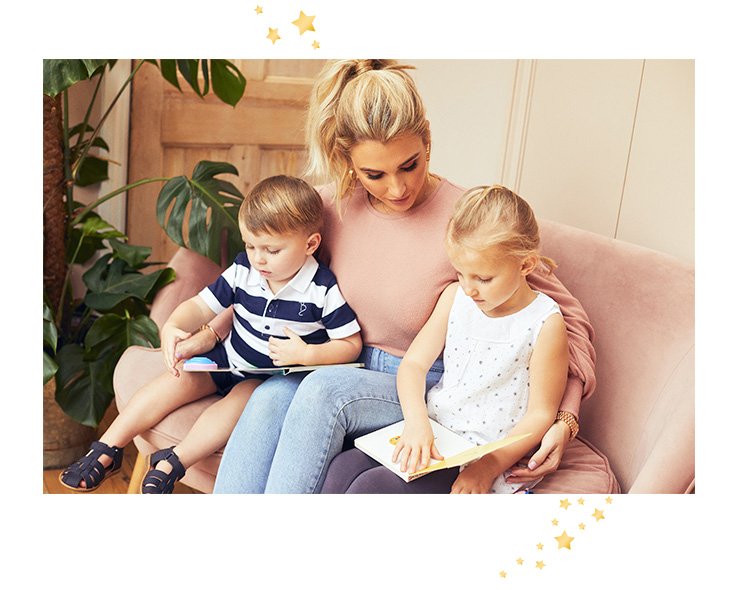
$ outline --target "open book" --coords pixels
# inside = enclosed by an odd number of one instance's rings
[[[355,440],[355,446],[366,454],[392,471],[406,482],[412,481],[429,473],[442,469],[463,465],[480,458],[487,454],[530,436],[530,434],[516,435],[482,445],[476,445],[433,420],[430,420],[434,435],[436,447],[445,460],[440,461],[432,459],[427,468],[411,473],[400,471],[400,462],[392,463],[392,456],[404,426],[404,420],[360,437]]]
[[[187,360],[183,365],[183,370],[190,372],[230,372],[235,371],[260,374],[279,374],[286,375],[292,373],[311,371],[323,367],[363,367],[364,363],[351,363],[320,365],[299,365],[278,367],[260,368],[254,366],[230,368],[226,367],[219,367],[210,359],[206,357],[194,357]]]

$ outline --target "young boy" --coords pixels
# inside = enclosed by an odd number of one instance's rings
[[[223,342],[216,333],[217,345],[206,356],[222,367],[239,368],[343,363],[355,360],[361,351],[362,342],[354,313],[341,295],[332,272],[312,257],[321,242],[323,203],[317,192],[303,180],[287,176],[274,176],[259,182],[244,200],[239,211],[239,224],[245,248],[215,282],[176,308],[161,330],[161,346],[168,371],[140,389],[85,456],[62,472],[59,479],[65,487],[84,492],[95,490],[106,477],[120,468],[124,447],[138,434],[149,429],[174,410],[190,402],[214,393],[224,396],[203,412],[187,435],[177,446],[158,451],[150,457],[150,468],[142,484],[142,493],[171,493],[175,482],[182,478],[188,467],[222,447],[226,442],[253,391],[266,376],[237,371],[216,373],[181,371],[175,356],[177,344],[199,329],[211,329],[207,323],[232,304],[234,311],[233,328]]]

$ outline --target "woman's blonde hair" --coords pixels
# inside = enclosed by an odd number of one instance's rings
[[[313,86],[307,117],[306,140],[308,151],[307,173],[330,178],[336,182],[336,199],[342,198],[353,181],[349,173],[351,168],[349,151],[357,143],[368,139],[385,143],[404,134],[418,135],[427,147],[431,141],[423,103],[413,79],[407,72],[412,66],[402,65],[393,60],[363,60],[340,60],[327,63]]]
[[[535,256],[548,272],[557,267],[552,259],[540,255],[539,248],[540,244],[539,229],[533,210],[527,202],[512,191],[500,185],[478,186],[467,190],[458,201],[447,227],[446,239],[449,244],[481,250],[497,247],[501,248],[505,253],[522,259],[528,256]]]
[[[240,207],[238,219],[241,228],[255,234],[267,233],[280,234],[303,232],[310,234],[321,231],[323,220],[323,202],[316,190],[301,178],[279,175],[266,178],[255,185],[244,199]]]

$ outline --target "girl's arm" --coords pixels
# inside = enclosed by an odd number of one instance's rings
[[[435,446],[433,434],[428,417],[425,399],[426,374],[444,349],[449,315],[458,287],[458,283],[451,283],[442,293],[431,315],[408,349],[400,365],[397,376],[397,388],[405,422],[404,429],[393,454],[393,462],[401,461],[401,470],[412,472],[427,466],[431,459],[443,459]]]
[[[561,315],[555,314],[547,319],[541,330],[530,361],[530,379],[528,408],[523,418],[510,432],[510,436],[529,433],[533,435],[516,443],[488,455],[464,468],[452,486],[451,493],[487,493],[496,478],[519,460],[538,444],[555,419],[567,383],[568,347],[565,323]]]
[[[161,329],[161,346],[167,368],[174,376],[179,376],[179,372],[175,366],[179,359],[175,357],[175,351],[178,343],[188,338],[201,326],[213,319],[216,315],[199,295],[195,296],[181,303],[177,306]]]

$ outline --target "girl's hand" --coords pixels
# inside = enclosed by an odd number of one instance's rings
[[[269,338],[269,356],[272,360],[275,366],[304,365],[305,356],[308,345],[295,333],[287,327],[284,330],[287,339],[280,339],[273,337]]]
[[[557,470],[569,441],[571,432],[568,426],[562,421],[556,421],[545,434],[537,451],[529,460],[527,465],[523,464],[511,468],[510,474],[505,480],[510,483],[527,483],[538,479]]]
[[[497,475],[484,461],[480,460],[465,466],[453,483],[450,494],[484,494],[488,493]]]
[[[161,331],[161,346],[164,357],[165,365],[171,374],[178,378],[180,372],[176,367],[178,360],[175,355],[178,343],[191,337],[191,333],[182,330],[171,324],[165,323]]]
[[[442,460],[443,456],[439,452],[435,445],[433,432],[429,420],[406,421],[401,435],[392,456],[392,460],[395,464],[399,459],[401,471],[412,473],[427,467],[431,459]]]

